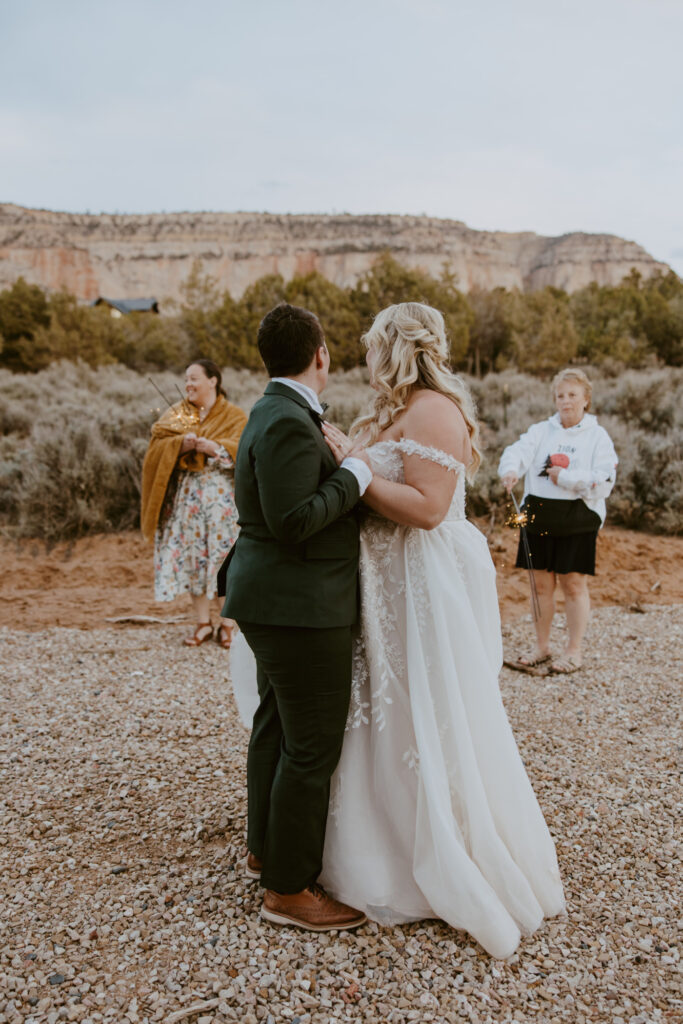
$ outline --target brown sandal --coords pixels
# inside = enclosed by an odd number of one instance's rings
[[[198,624],[192,637],[185,638],[183,641],[184,645],[191,647],[197,647],[213,637],[213,628],[211,622]],[[200,632],[208,628],[209,632],[204,636],[200,636]]]
[[[217,643],[224,649],[230,649],[232,641],[234,627],[229,626],[225,623],[220,623],[217,629],[215,638]]]
[[[561,657],[554,659],[550,667],[550,672],[557,674],[571,674],[580,670],[582,666],[582,663],[578,663],[571,655],[565,655]]]
[[[536,654],[538,655],[521,656],[515,660],[505,660],[504,665],[509,668],[532,675],[544,675],[545,671],[541,667],[551,661],[551,654],[544,655]]]

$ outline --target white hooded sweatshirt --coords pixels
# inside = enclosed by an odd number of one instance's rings
[[[610,493],[615,483],[618,460],[612,441],[605,429],[598,425],[596,416],[586,413],[577,425],[566,429],[562,427],[559,414],[557,413],[546,420],[533,425],[514,443],[504,449],[498,468],[499,477],[511,472],[520,478],[524,476],[525,497],[530,494],[550,499],[583,499],[588,508],[596,512],[604,524],[606,512],[605,499]],[[568,467],[560,470],[557,486],[544,472],[548,457],[553,455],[566,455],[570,461]]]

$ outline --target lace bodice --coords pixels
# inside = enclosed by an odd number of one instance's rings
[[[457,483],[449,509],[443,521],[445,522],[463,520],[465,516],[465,466],[451,455],[438,448],[423,445],[412,439],[404,438],[398,441],[390,440],[378,442],[368,448],[368,453],[374,471],[386,479],[401,483],[405,483],[403,455],[416,455],[421,458],[434,462],[457,474]]]

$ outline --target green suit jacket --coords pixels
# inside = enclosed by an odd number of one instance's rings
[[[240,440],[235,469],[235,499],[239,516],[240,534],[229,556],[223,616],[260,624],[326,628],[351,625],[357,617],[358,587],[359,527],[353,510],[359,498],[359,483],[350,471],[338,467],[322,435],[319,418],[301,395],[286,385],[270,381],[262,398],[254,406]]]

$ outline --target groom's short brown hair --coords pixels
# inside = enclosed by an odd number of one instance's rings
[[[325,346],[325,338],[318,318],[309,310],[282,302],[268,312],[261,322],[258,331],[257,342],[259,351],[270,377],[295,376],[305,371],[311,363],[318,348]]]

